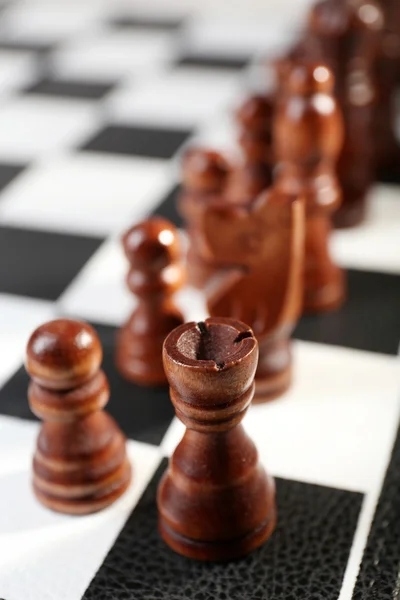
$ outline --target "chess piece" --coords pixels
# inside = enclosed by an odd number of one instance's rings
[[[207,255],[205,250],[201,243],[201,237],[198,231],[199,212],[207,205],[222,197],[224,193],[229,173],[229,166],[220,153],[200,148],[192,148],[185,153],[182,166],[182,186],[183,190],[178,201],[178,209],[185,222],[185,227],[189,241],[189,247],[187,255],[187,262],[188,284],[203,290],[206,283],[219,267],[218,261]]]
[[[162,347],[165,337],[170,331],[183,322],[182,314],[173,303],[173,294],[182,286],[184,278],[178,234],[175,227],[167,220],[160,218],[153,218],[135,225],[123,235],[123,247],[130,266],[127,278],[127,284],[131,292],[137,296],[138,304],[130,318],[118,333],[116,347],[116,364],[122,375],[129,380],[144,385],[163,385],[167,383],[162,363]]]
[[[333,70],[336,82],[335,93],[344,117],[345,133],[344,142],[338,163],[338,172],[343,201],[333,218],[337,227],[349,227],[360,223],[364,218],[367,194],[374,178],[374,167],[375,159],[372,141],[376,98],[376,82],[374,78],[375,68],[383,26],[383,17],[381,8],[375,0],[323,0],[315,5],[311,11],[306,35],[305,54],[312,61],[321,61]]]
[[[206,289],[209,315],[235,318],[247,323],[253,329],[259,344],[259,361],[256,374],[255,402],[267,401],[283,393],[291,384],[292,363],[290,337],[301,311],[303,294],[304,214],[304,202],[298,195],[284,193],[272,187],[251,202],[241,206],[222,203],[209,206],[201,217],[200,229],[209,252],[229,266],[211,279]]]
[[[177,328],[166,339],[163,351],[164,364],[170,387],[171,398],[178,417],[188,429],[172,456],[169,466],[160,483],[157,498],[160,534],[172,549],[188,557],[200,560],[230,560],[246,554],[261,545],[271,534],[276,522],[275,489],[273,480],[267,476],[259,462],[256,447],[244,431],[241,421],[252,399],[254,391],[254,378],[258,355],[257,342],[252,331],[244,324],[233,319],[211,318],[202,323],[188,323]]]
[[[376,67],[377,91],[377,101],[375,114],[374,143],[376,150],[376,154],[378,177],[387,180],[399,181],[400,144],[396,136],[397,110],[397,93],[400,80],[400,3],[396,0],[382,0],[381,4],[384,14],[384,28]]]
[[[239,127],[239,142],[243,155],[243,161],[234,170],[231,175],[228,187],[227,195],[232,202],[240,203],[249,201],[271,185],[272,179],[272,174],[274,159],[272,145],[272,122],[274,102],[272,98],[266,95],[254,95],[247,99],[237,112],[237,119]]]
[[[115,422],[103,409],[109,398],[109,388],[105,374],[100,368],[102,353],[100,342],[94,330],[87,324],[70,320],[56,320],[40,326],[32,335],[27,345],[26,368],[32,380],[28,390],[29,405],[36,416],[43,420],[33,461],[33,489],[38,500],[47,507],[58,512],[70,514],[87,514],[103,509],[119,498],[128,487],[131,477],[131,469],[126,453],[124,436]]]
[[[305,269],[304,302],[303,309],[307,312],[320,312],[338,308],[343,302],[345,295],[344,275],[342,270],[333,263],[329,250],[329,239],[331,232],[331,216],[339,207],[341,200],[341,193],[336,174],[336,163],[343,141],[343,128],[342,117],[336,101],[333,96],[334,80],[331,70],[320,64],[298,64],[289,72],[285,93],[282,100],[277,104],[274,128],[274,140],[277,164],[276,186],[284,192],[299,195],[305,199],[306,214]]]

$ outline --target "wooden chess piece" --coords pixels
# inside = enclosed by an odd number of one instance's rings
[[[249,201],[271,185],[274,160],[272,145],[272,123],[274,104],[272,97],[265,95],[255,95],[248,98],[239,109],[236,116],[239,128],[239,144],[242,150],[243,160],[233,171],[229,180],[227,194],[231,202],[236,202],[240,203]]]
[[[177,230],[169,221],[156,217],[137,224],[127,231],[123,237],[123,247],[130,266],[127,278],[127,284],[131,292],[137,296],[138,305],[127,322],[118,333],[116,345],[116,365],[123,376],[129,380],[144,385],[163,385],[167,383],[162,363],[162,346],[166,335],[183,321],[182,314],[173,303],[173,295],[182,285],[184,279],[180,245]]]
[[[207,255],[206,249],[202,245],[202,239],[198,229],[199,212],[203,210],[205,206],[221,198],[224,194],[228,177],[230,170],[229,166],[221,154],[203,148],[192,148],[185,153],[182,166],[182,192],[178,201],[178,209],[184,220],[189,242],[189,247],[187,255],[187,278],[189,284],[202,290],[210,277],[215,273],[219,266],[218,261]]]
[[[345,285],[343,272],[332,260],[329,249],[329,239],[331,232],[331,216],[339,207],[341,200],[341,193],[336,174],[336,163],[343,141],[343,126],[341,114],[333,94],[334,80],[332,73],[327,67],[317,63],[313,65],[299,63],[289,72],[285,93],[282,100],[277,105],[274,126],[274,140],[277,164],[276,186],[284,192],[299,195],[305,199],[306,214],[305,269],[304,302],[303,309],[307,312],[320,312],[338,308],[345,299]]]
[[[187,428],[184,436],[170,459],[170,464],[159,485],[157,500],[159,515],[159,530],[166,543],[175,551],[193,559],[215,561],[234,559],[248,553],[261,545],[272,533],[276,520],[275,491],[274,481],[268,477],[259,462],[256,447],[244,431],[241,421],[252,399],[254,392],[254,375],[256,370],[258,354],[257,342],[251,329],[234,319],[211,318],[202,323],[188,323],[177,328],[165,340],[163,352],[165,369],[169,381],[171,397],[178,417]]]
[[[333,219],[337,227],[349,227],[360,223],[364,219],[368,191],[374,179],[375,156],[372,142],[376,99],[375,68],[383,26],[383,16],[381,8],[375,0],[323,0],[315,5],[311,11],[304,46],[306,56],[312,61],[321,61],[333,70],[336,82],[335,93],[343,114],[345,126],[345,137],[338,163],[338,172],[343,200]]]
[[[35,415],[44,420],[38,438],[33,463],[33,488],[37,499],[49,509],[68,514],[87,514],[103,509],[119,498],[127,488],[131,479],[131,469],[126,453],[125,438],[116,423],[103,409],[109,398],[109,388],[105,374],[100,368],[102,353],[100,342],[93,328],[84,323],[70,320],[56,320],[40,326],[32,335],[27,345],[26,368],[32,379],[28,391],[29,404]]]
[[[267,401],[282,394],[291,384],[292,366],[290,336],[301,312],[303,295],[304,217],[304,201],[298,195],[284,193],[273,187],[243,206],[226,203],[210,206],[203,213],[199,229],[203,232],[204,243],[212,254],[229,265],[210,280],[206,290],[208,308],[210,315],[236,318],[251,326],[259,343],[260,356],[256,374],[255,402]]]

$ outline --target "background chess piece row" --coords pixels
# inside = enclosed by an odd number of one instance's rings
[[[126,454],[125,438],[115,421],[103,409],[109,398],[109,388],[105,374],[100,368],[102,357],[102,349],[96,333],[89,325],[76,321],[61,319],[44,324],[33,333],[27,345],[26,368],[32,380],[28,392],[29,403],[33,412],[43,421],[38,438],[33,463],[33,489],[40,502],[52,510],[70,514],[87,514],[103,509],[119,498],[127,488],[131,479],[131,467]]]

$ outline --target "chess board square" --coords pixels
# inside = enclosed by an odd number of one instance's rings
[[[54,2],[50,0],[26,1],[11,4],[3,11],[0,26],[0,37],[11,42],[39,43],[56,44],[70,37],[78,34],[97,22],[101,16],[94,2]]]
[[[170,159],[190,136],[192,131],[185,129],[171,128],[165,129],[152,127],[138,126],[130,126],[108,125],[91,139],[88,140],[82,147],[83,150],[107,153],[112,154],[120,154],[134,156],[143,156],[151,158]]]
[[[143,159],[119,158],[102,155],[81,153],[65,156],[59,156],[33,166],[5,191],[0,207],[0,216],[3,223],[7,223],[56,231],[105,236],[116,229],[124,228],[132,222],[145,217],[159,201],[168,185],[169,181],[168,169],[164,162]]]
[[[38,65],[32,52],[20,50],[5,49],[0,47],[0,95],[4,95],[12,91],[18,90],[34,81],[38,73]]]
[[[62,234],[9,227],[2,225],[0,229],[0,255],[7,258],[0,262],[0,293],[7,293],[14,294],[47,300],[56,300],[102,242],[101,238]]]
[[[31,487],[31,463],[39,424],[1,418],[0,423],[1,438],[0,445],[2,494],[0,498],[0,538],[1,542],[0,563],[1,594],[6,598],[30,598],[34,600],[40,600],[46,597],[68,600],[81,598],[95,573],[152,476],[159,463],[160,457],[157,449],[148,445],[130,441],[127,446],[128,454],[132,464],[134,475],[131,485],[121,499],[105,510],[95,514],[78,518],[55,513],[44,508],[35,500]],[[47,569],[42,569],[44,563]]]
[[[367,204],[367,214],[365,220],[358,227],[334,231],[331,240],[333,255],[338,263],[345,267],[400,274],[400,237],[399,233],[400,213],[399,191],[397,186],[381,185],[375,185],[370,192]]]
[[[25,93],[32,94],[38,94],[48,96],[56,96],[86,99],[101,99],[113,89],[114,82],[89,82],[65,80],[55,78],[45,77],[31,86],[25,89]]]
[[[54,313],[54,307],[53,303],[44,301],[4,294],[0,294],[0,328],[1,332],[0,341],[0,385],[6,381],[18,367],[23,359],[27,341],[32,331],[43,322],[51,319]]]
[[[0,191],[2,190],[21,173],[25,168],[21,165],[2,163],[0,163]],[[0,201],[2,200],[3,196],[0,196]]]
[[[351,547],[362,500],[360,494],[281,479],[277,480],[277,504],[279,517],[277,527],[269,541],[247,557],[228,563],[207,563],[186,559],[171,551],[159,537],[157,526],[156,489],[166,465],[164,460],[84,595],[84,600],[103,600],[120,596],[122,589],[125,600],[134,600],[155,598],[168,600],[222,598],[233,600],[259,599],[318,598],[337,600]]]
[[[73,40],[54,53],[52,57],[52,65],[55,73],[65,78],[88,81],[95,80],[117,80],[122,77],[131,74],[148,73],[170,62],[175,54],[175,40],[172,32],[141,30],[115,30],[111,29],[98,31],[92,35],[86,35]]]
[[[176,65],[180,67],[201,67],[211,69],[225,69],[240,70],[246,67],[249,63],[249,57],[247,56],[239,57],[241,56],[233,56],[229,54],[223,55],[213,55],[197,53],[189,53],[183,53],[178,59]]]
[[[99,336],[103,349],[103,360],[102,367],[108,377],[111,393],[107,410],[116,420],[129,438],[150,444],[159,445],[172,421],[174,414],[174,410],[169,398],[168,388],[159,388],[139,386],[129,382],[122,378],[116,369],[114,362],[115,344],[115,338],[118,328],[91,322]],[[30,410],[26,400],[26,392],[29,380],[24,367],[20,367],[0,390],[0,414],[31,420],[37,420]]]
[[[399,369],[397,358],[354,350],[297,341],[293,343],[294,361],[293,385],[285,394],[274,402],[252,405],[243,419],[244,427],[257,446],[261,459],[274,476],[371,494],[377,493],[382,473],[385,469],[396,433],[400,409],[400,392]],[[162,443],[163,452],[170,456],[184,433],[184,425],[176,417]]]
[[[98,116],[92,103],[75,100],[52,99],[43,97],[23,96],[25,97],[14,98],[0,107],[0,160],[27,161],[52,154],[57,151],[69,148],[80,143],[96,129]]]
[[[398,310],[400,295],[400,276],[389,274],[349,269],[347,273],[348,295],[345,303],[339,310],[320,315],[306,315],[302,317],[295,331],[294,336],[299,339],[320,342],[352,348],[395,355],[398,353],[400,324],[400,315]]]
[[[159,124],[166,127],[193,127],[207,120],[224,110],[230,112],[229,107],[233,106],[239,94],[239,86],[237,76],[228,70],[221,69],[213,71],[208,69],[198,68],[182,68],[169,71],[164,75],[157,74],[141,83],[134,80],[131,86],[126,86],[112,94],[109,100],[108,107],[112,122],[128,124],[136,124],[142,122],[154,125]]]
[[[183,22],[182,19],[166,18],[168,17],[160,18],[154,17],[150,15],[142,15],[139,14],[135,15],[129,15],[116,17],[112,19],[111,24],[122,29],[140,29],[168,31],[176,32],[181,27]]]
[[[50,43],[43,42],[39,40],[35,42],[28,42],[22,39],[18,41],[4,40],[0,35],[0,50],[17,51],[28,51],[34,53],[40,57],[50,52],[54,48],[54,44]]]
[[[154,215],[162,217],[167,219],[173,223],[177,227],[183,227],[183,220],[178,212],[177,207],[177,201],[180,194],[181,189],[179,184],[172,186],[171,189],[161,202],[153,212]]]

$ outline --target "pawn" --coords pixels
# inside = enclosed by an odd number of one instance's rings
[[[254,396],[254,379],[258,358],[258,344],[251,329],[239,321],[225,318],[209,318],[203,323],[188,323],[179,327],[168,336],[164,344],[163,355],[165,369],[170,385],[171,398],[178,417],[187,428],[184,436],[173,454],[168,468],[159,485],[157,497],[159,516],[159,528],[162,538],[173,550],[190,558],[209,561],[217,561],[233,559],[249,553],[267,540],[273,531],[276,522],[275,489],[274,481],[265,472],[259,461],[256,447],[244,431],[241,421]]]
[[[182,314],[173,303],[172,296],[183,284],[183,269],[180,261],[181,253],[177,229],[168,221],[161,218],[152,218],[136,225],[126,232],[123,238],[123,247],[130,266],[127,278],[127,284],[131,292],[136,295],[138,302],[137,307],[127,322],[118,333],[116,348],[116,363],[119,370],[126,379],[142,385],[163,385],[167,383],[162,362],[162,347],[165,337],[170,331],[183,322]]]
[[[33,489],[38,500],[47,507],[58,512],[77,515],[93,513],[106,507],[119,498],[127,488],[131,479],[131,469],[126,453],[125,438],[116,423],[103,409],[109,398],[109,388],[105,374],[100,368],[102,353],[100,342],[94,330],[87,324],[70,320],[57,320],[42,325],[32,335],[27,345],[26,368],[32,379],[28,391],[29,404],[35,415],[44,421],[39,434],[33,461]]]
[[[254,95],[247,99],[237,112],[237,120],[239,128],[239,142],[243,155],[243,162],[236,168],[231,177],[227,194],[232,202],[239,203],[250,201],[271,185],[272,181],[273,157],[272,141],[273,99],[265,95]]]
[[[216,200],[220,200],[224,195],[230,169],[222,155],[216,152],[200,148],[193,148],[186,152],[182,166],[182,186],[183,190],[178,202],[178,209],[185,222],[185,227],[189,241],[189,247],[187,255],[188,275],[188,283],[196,288],[203,289],[209,280],[215,273],[219,266],[213,258],[207,255],[207,248],[202,244],[201,215],[205,208]]]
[[[307,312],[320,312],[338,308],[345,299],[345,283],[343,271],[333,263],[329,250],[329,239],[331,232],[331,215],[340,207],[341,193],[336,174],[336,162],[342,146],[343,138],[343,128],[341,114],[333,94],[334,79],[331,71],[323,65],[299,63],[290,71],[284,96],[277,106],[274,128],[274,138],[277,160],[276,187],[282,191],[297,194],[304,198],[306,210],[305,271],[303,310]]]

